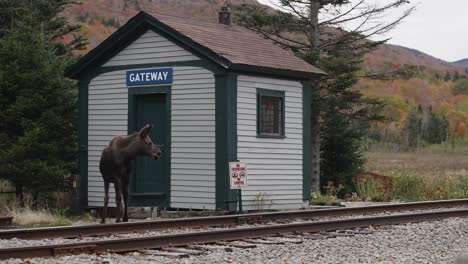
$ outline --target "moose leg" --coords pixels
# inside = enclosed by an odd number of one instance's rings
[[[123,199],[124,212],[123,217],[123,222],[128,222],[128,183],[124,182],[122,185]]]
[[[102,211],[102,216],[101,223],[104,224],[105,222],[107,211],[108,204],[109,198],[109,187],[110,183],[107,181],[105,181],[104,184],[104,190],[105,194],[104,199],[104,207]]]
[[[121,222],[122,211],[122,188],[120,180],[114,183],[116,199],[117,212],[116,219],[116,223]]]

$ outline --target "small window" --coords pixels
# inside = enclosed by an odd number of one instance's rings
[[[284,131],[284,91],[267,90],[263,89],[257,89],[257,133],[259,137],[268,137],[283,138],[285,134]]]

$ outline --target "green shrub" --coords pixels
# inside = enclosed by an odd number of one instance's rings
[[[468,198],[468,176],[466,175],[464,176],[462,176],[458,177],[458,182],[457,186],[459,187],[460,197],[458,198]]]
[[[454,180],[448,177],[440,177],[428,183],[426,187],[426,199],[429,200],[440,200],[449,199],[453,198],[454,194],[453,192],[456,188],[452,185],[455,183],[451,181]]]
[[[455,84],[453,88],[453,94],[457,95],[460,94],[468,94],[468,79],[459,79]]]
[[[468,176],[443,176],[430,182],[427,187],[426,194],[426,199],[429,200],[459,199],[464,198],[468,198]]]
[[[356,188],[357,194],[365,200],[376,201],[387,201],[391,199],[392,191],[392,178],[388,176],[381,175],[376,173],[369,173],[365,173],[359,174],[352,179],[354,183]]]
[[[393,199],[405,201],[417,201],[424,200],[425,196],[426,185],[423,178],[418,176],[411,175],[405,174],[393,177]]]

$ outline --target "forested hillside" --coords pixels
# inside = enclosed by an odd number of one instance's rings
[[[90,43],[89,48],[93,48],[132,17],[140,11],[168,14],[178,16],[187,17],[216,22],[217,20],[217,13],[220,7],[224,4],[225,0],[80,0],[81,4],[72,6],[65,12],[65,16],[69,18],[72,23],[78,23],[83,25],[83,30]],[[232,0],[231,3],[235,5],[242,3],[255,3],[255,0]]]
[[[374,133],[375,139],[409,147],[421,144],[421,142],[438,143],[450,141],[454,142],[465,137],[468,118],[468,59],[452,63],[441,60],[416,50],[394,45],[382,45],[379,49],[365,56],[363,67],[363,75],[393,71],[407,67],[411,68],[415,71],[412,77],[389,80],[362,79],[356,87],[369,97],[380,97],[387,103],[385,110],[388,120],[375,126]],[[64,13],[72,22],[82,24],[85,34],[88,38],[89,42],[88,50],[96,46],[130,18],[141,10],[187,17],[216,22],[217,12],[225,1],[221,0],[82,0],[82,4],[71,7]],[[231,4],[254,3],[256,0],[233,0]]]
[[[408,148],[414,148],[426,143],[449,143],[453,145],[464,140],[467,132],[465,127],[468,123],[468,68],[461,63],[452,63],[441,60],[416,50],[388,44],[382,46],[377,50],[365,56],[364,69],[369,73],[378,73],[398,70],[404,67],[413,66],[414,73],[412,77],[389,80],[379,80],[362,78],[356,88],[363,92],[366,96],[382,98],[386,103],[385,112],[388,120],[379,124],[374,127],[374,133],[375,139],[381,142],[392,143]]]
[[[468,68],[468,58],[464,59],[454,62],[454,64],[455,64],[462,67]]]

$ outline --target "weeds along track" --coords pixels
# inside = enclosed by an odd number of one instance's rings
[[[399,224],[439,220],[454,217],[468,217],[468,208],[460,209],[441,210],[437,211],[399,214],[395,214],[382,216],[370,216],[338,220],[320,221],[313,222],[307,221],[294,223],[258,225],[245,227],[223,228],[216,230],[208,229],[195,232],[192,231],[174,234],[168,234],[142,237],[138,236],[130,238],[98,240],[86,242],[66,243],[48,245],[0,249],[0,259],[19,258],[46,257],[53,257],[73,254],[90,253],[123,252],[180,247],[191,246],[192,250],[196,246],[200,247],[204,244],[210,243],[236,241],[260,241],[257,239],[267,239],[260,243],[268,243],[268,239],[279,236],[286,237],[296,234],[296,238],[299,236],[310,236],[315,233],[362,228]],[[181,251],[190,249],[184,248],[179,248]],[[358,234],[361,231],[350,231]]]
[[[22,229],[13,229],[0,231],[0,239],[10,239],[15,238],[19,239],[74,238],[88,236],[102,236],[112,234],[142,232],[183,228],[211,227],[216,226],[233,226],[241,224],[250,224],[266,222],[290,221],[296,219],[304,219],[372,214],[403,211],[418,210],[425,210],[442,208],[461,207],[468,207],[468,199],[458,199],[456,200],[445,200],[437,201],[405,203],[364,207],[308,210],[243,214],[207,217],[197,217],[177,219],[148,221],[123,223],[101,224],[78,226],[55,227]]]

